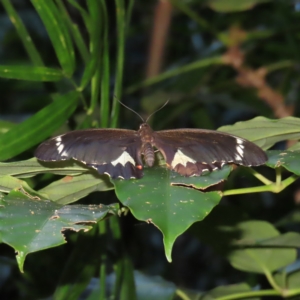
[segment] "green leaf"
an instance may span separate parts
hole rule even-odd
[[[27,182],[14,177],[8,175],[2,176],[0,174],[0,192],[8,193],[13,189],[20,189],[30,193],[32,195],[40,197],[44,199],[46,199],[46,196],[33,190],[28,184]]]
[[[76,243],[72,250],[68,256],[54,293],[52,296],[53,300],[61,299],[66,300],[80,299],[82,294],[97,272],[99,267],[100,259],[100,253],[106,250],[103,246],[103,236],[99,236],[98,226],[95,226],[91,231],[83,233],[81,231],[77,236]]]
[[[119,300],[125,300],[130,299],[135,300],[137,299],[136,295],[136,291],[134,279],[134,269],[131,261],[129,257],[127,256],[122,259],[122,269],[123,273],[121,287]]]
[[[91,54],[88,63],[86,64],[84,72],[81,81],[80,85],[80,89],[83,90],[90,81],[99,67],[99,65],[101,58],[101,40],[102,32],[101,34],[102,27],[102,23],[101,10],[101,5],[99,1],[88,1],[87,3],[91,12],[90,21],[90,26],[88,27],[90,38],[90,50]]]
[[[221,169],[221,170],[205,173],[198,177],[199,176],[191,177],[185,177],[180,175],[180,174],[173,172],[171,172],[171,176],[170,178],[173,186],[174,185],[181,185],[191,187],[202,190],[208,189],[206,188],[213,186],[222,182],[228,177],[232,169],[232,166],[226,165]]]
[[[32,3],[43,22],[45,26],[61,66],[64,71],[66,75],[70,76],[73,74],[75,67],[75,58],[74,51],[71,38],[64,20],[54,2],[55,1],[41,0],[31,0]]]
[[[77,24],[74,24],[64,4],[64,0],[56,0],[57,5],[65,21],[65,23],[69,30],[72,35],[73,39],[82,58],[85,63],[87,62],[89,57],[89,53],[87,48],[86,43],[79,29]]]
[[[228,299],[230,299],[225,296],[232,296],[234,299],[234,295],[237,296],[237,294],[251,292],[251,287],[246,283],[238,283],[240,284],[236,284],[225,286],[220,286],[211,290],[203,295],[200,300],[211,300],[220,298],[225,297]],[[257,300],[260,298],[249,298],[247,297],[248,300],[252,300],[257,299]]]
[[[11,129],[16,126],[16,124],[11,122],[0,120],[0,135],[4,133],[5,133]]]
[[[288,232],[272,238],[262,239],[243,239],[236,241],[234,241],[232,245],[245,246],[258,246],[267,247],[288,248],[300,248],[300,234],[295,232]]]
[[[171,261],[171,250],[176,238],[191,226],[195,222],[199,221],[205,218],[209,213],[219,202],[221,198],[221,193],[215,192],[203,193],[197,190],[188,188],[181,186],[173,186],[171,185],[178,182],[177,178],[172,177],[174,173],[167,169],[159,167],[155,167],[150,169],[145,169],[143,179],[126,181],[122,180],[111,180],[115,185],[117,195],[121,202],[130,209],[133,215],[138,219],[154,224],[162,232],[163,236],[166,255],[168,260]],[[199,181],[204,180],[206,176],[211,176],[209,175],[197,177]],[[194,185],[194,178],[191,179]],[[215,182],[219,182],[219,177]]]
[[[1,0],[2,4],[8,15],[11,21],[15,27],[20,39],[21,39],[24,47],[28,55],[35,66],[42,66],[44,65],[42,59],[31,38],[31,37],[18,14],[14,8],[10,0]]]
[[[0,77],[5,78],[23,80],[48,82],[57,81],[61,80],[63,77],[61,70],[57,69],[44,67],[24,66],[5,66],[1,65],[0,68]]]
[[[290,272],[286,273],[288,272],[285,270],[280,271],[275,274],[274,277],[275,280],[278,285],[282,288],[287,290],[298,289],[299,289],[300,275],[300,270],[298,269],[299,270],[294,270]]]
[[[299,139],[300,137],[300,119],[293,117],[288,117],[280,119],[274,120],[263,117],[257,117],[253,119],[245,122],[238,122],[233,125],[225,126],[221,127],[217,130],[229,133],[239,136],[243,137],[255,143],[263,149],[267,149],[271,147],[276,143],[280,141]]]
[[[287,150],[292,151],[299,151],[300,149],[300,142],[298,142],[296,143],[287,149]]]
[[[225,0],[227,1],[221,0],[208,0],[207,5],[212,9],[218,12],[224,12],[222,13],[231,12],[237,12],[251,9],[258,4],[266,2],[268,2],[271,0]]]
[[[248,272],[261,273],[272,272],[289,264],[295,261],[298,252],[294,249],[269,248],[267,247],[260,248],[248,247],[247,248],[234,250],[229,253],[228,258],[233,267],[240,270]],[[238,240],[264,240],[279,237],[280,233],[269,223],[264,221],[248,221],[238,224],[235,228],[239,233],[240,236]]]
[[[63,232],[67,229],[77,231],[83,230],[86,231],[90,230],[93,224],[101,220],[109,213],[116,213],[118,206],[116,204],[108,206],[100,205],[82,205],[62,206],[50,201],[33,200],[28,198],[20,192],[12,191],[11,193],[0,200],[0,240],[5,243],[13,247],[17,253],[17,259],[20,270],[23,272],[23,267],[26,256],[30,253],[57,246],[66,243],[65,237]]]
[[[71,160],[72,161],[50,162],[40,162],[35,158],[31,158],[31,159],[23,161],[4,163],[0,163],[0,175],[8,175],[15,176],[21,178],[25,178],[32,177],[38,174],[45,173],[51,173],[59,175],[76,175],[81,174],[85,172],[90,171],[90,169],[80,165],[76,162]]]
[[[300,174],[300,151],[285,151],[273,150],[267,152],[268,158],[266,165],[272,168],[284,167],[284,168],[293,173],[299,176]]]
[[[25,121],[19,124],[6,133],[1,135],[0,136],[0,160],[5,160],[19,154],[40,142],[51,135],[55,130],[59,128],[74,111],[77,105],[78,93],[73,91],[67,94],[58,96],[56,98],[53,102]]]
[[[67,176],[63,178],[52,183],[39,191],[41,193],[47,196],[47,198],[60,204],[68,204],[76,201],[80,199],[93,192],[100,191],[105,191],[113,189],[114,187],[110,182],[107,176],[101,176],[96,174],[96,172],[93,174],[84,174],[76,176]]]

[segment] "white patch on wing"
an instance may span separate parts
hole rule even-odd
[[[242,161],[242,159],[237,153],[235,156],[235,160],[238,161]]]
[[[128,152],[124,151],[117,159],[111,162],[112,165],[115,166],[119,163],[123,165],[124,167],[126,163],[129,162],[134,165],[135,165],[135,163],[134,159],[130,156]]]
[[[57,149],[57,150],[59,154],[63,151],[64,147],[64,145],[62,144],[58,145],[56,146],[58,146]]]
[[[177,150],[177,151],[174,156],[171,166],[174,168],[179,164],[183,165],[185,167],[188,162],[195,163],[197,162],[193,159],[185,155],[181,150]]]
[[[62,152],[64,153],[61,154],[62,157],[67,157],[68,156],[68,152],[66,150]]]
[[[244,154],[244,150],[242,148],[242,146],[241,148],[238,144],[236,147],[236,149],[237,151],[242,158]]]
[[[244,142],[242,139],[238,138],[236,139],[237,143],[237,144],[242,145]]]
[[[243,146],[244,141],[242,139],[238,138],[236,138],[236,142],[237,142],[236,148],[237,154],[235,155],[235,159],[238,161],[242,161],[242,159],[244,155],[244,144]]]

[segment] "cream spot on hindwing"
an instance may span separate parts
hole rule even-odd
[[[128,152],[124,151],[118,158],[111,162],[112,165],[115,166],[119,163],[124,166],[125,166],[127,162],[129,162],[134,165],[135,165],[135,161],[134,160],[130,155]]]
[[[64,153],[61,154],[62,157],[67,157],[68,156],[68,152],[66,150],[62,152]]]
[[[195,163],[197,162],[193,159],[185,155],[182,151],[178,149],[174,156],[173,160],[171,164],[172,167],[174,168],[179,164],[183,165],[185,167],[188,162]]]

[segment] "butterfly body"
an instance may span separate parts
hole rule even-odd
[[[36,149],[35,156],[42,161],[57,161],[75,159],[95,169],[101,174],[107,174],[113,178],[120,178],[127,179],[143,177],[143,156],[146,166],[153,167],[155,159],[154,149],[160,150],[165,159],[167,167],[185,176],[199,176],[204,172],[219,169],[225,164],[230,163],[247,166],[257,166],[266,162],[267,156],[258,146],[242,138],[229,134],[211,130],[197,129],[180,129],[157,131],[153,131],[147,123],[142,123],[138,131],[121,129],[91,129],[72,131],[44,142]]]

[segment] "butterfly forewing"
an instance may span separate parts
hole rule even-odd
[[[88,129],[84,130],[73,131],[68,133],[51,139],[41,144],[35,151],[35,155],[39,160],[46,161],[57,161],[73,159],[77,160],[87,165],[96,169],[101,174],[107,174],[114,178],[122,178],[126,179],[135,178],[141,178],[143,175],[142,170],[136,167],[142,164],[140,151],[141,147],[141,141],[136,131],[131,130],[113,129]]]
[[[266,162],[267,158],[263,150],[254,144],[242,138],[225,133],[210,130],[184,129],[168,130],[155,132],[155,136],[154,143],[156,148],[162,152],[169,167],[182,175],[189,176],[199,176],[205,171],[211,171],[221,167],[227,163],[233,163],[246,166],[257,166]]]
[[[263,150],[254,144],[242,138],[232,135],[211,130],[195,129],[183,129],[159,131],[157,132],[153,131],[148,124],[143,123],[138,131],[118,129],[93,129],[74,131],[51,139],[43,143],[37,148],[35,155],[39,160],[46,161],[56,161],[74,159],[94,168],[101,174],[107,174],[113,178],[122,178],[126,179],[135,178],[140,178],[143,176],[141,155],[144,155],[144,160],[150,168],[153,164],[153,151],[152,147],[156,147],[163,155],[167,163],[167,167],[185,176],[199,176],[206,171],[212,171],[219,168],[228,163],[233,163],[246,166],[257,166],[266,162],[267,157]]]

